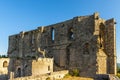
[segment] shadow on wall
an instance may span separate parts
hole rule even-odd
[[[9,78],[12,77],[18,77],[27,76],[31,76],[32,74],[32,60],[28,59],[20,59],[14,58],[16,59],[12,58],[11,58],[9,62],[8,70],[8,74]],[[9,73],[13,72],[13,75]]]
[[[8,80],[8,75],[0,75],[0,80]]]

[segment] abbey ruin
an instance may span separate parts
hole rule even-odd
[[[34,30],[23,32],[21,32],[18,34],[13,35],[9,36],[9,42],[8,55],[10,59],[8,69],[8,73],[13,72],[15,77],[27,76],[31,76],[32,75],[37,74],[37,68],[39,72],[39,67],[33,66],[33,62],[31,61],[39,59],[39,57],[44,58],[49,58],[49,59],[42,63],[47,65],[48,71],[54,71],[69,70],[70,73],[75,69],[79,70],[79,76],[88,77],[94,77],[98,74],[116,74],[116,41],[115,20],[113,19],[105,20],[101,18],[100,17],[98,13],[94,13],[93,15],[83,16],[78,16],[66,21],[51,25],[45,26],[41,26]],[[52,62],[50,58],[53,58],[53,64]],[[54,65],[52,66],[52,68],[50,63]],[[40,66],[39,63],[37,64]]]

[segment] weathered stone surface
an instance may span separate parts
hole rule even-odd
[[[78,69],[79,71],[79,75],[81,76],[90,77],[88,76],[93,77],[97,74],[116,74],[116,56],[115,31],[115,27],[114,23],[115,23],[114,19],[106,20],[104,20],[100,18],[98,13],[95,13],[95,14],[87,16],[81,16],[75,17],[72,19],[59,23],[43,27],[38,27],[37,29],[30,31],[26,32],[22,32],[19,34],[13,35],[9,37],[9,44],[8,55],[10,58],[9,72],[13,71],[15,73],[18,66],[23,68],[24,70],[23,64],[28,64],[28,66],[31,66],[24,74],[29,75],[31,75],[32,64],[31,65],[32,58],[45,57],[38,51],[39,47],[41,50],[45,50],[46,52],[45,56],[49,58],[54,58],[54,71],[60,70],[67,69],[71,71],[74,69]],[[16,63],[14,64],[11,63]],[[23,76],[25,75],[20,75]]]
[[[37,61],[35,60],[32,61],[32,75],[37,75],[49,73],[53,72],[53,59],[45,58],[39,58]]]
[[[0,80],[8,80],[8,68],[9,62],[9,58],[0,58]]]
[[[8,68],[9,62],[9,58],[0,58],[0,75],[3,75],[8,73]]]

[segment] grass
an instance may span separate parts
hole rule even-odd
[[[59,79],[62,80],[93,80],[95,79],[89,78],[78,77],[78,73],[77,75],[78,71],[76,70],[74,70],[73,73],[76,73],[74,75],[66,74],[63,79]]]
[[[88,78],[78,77],[72,76],[68,76],[70,77],[66,77],[62,79],[59,80],[95,80],[91,78]]]
[[[120,79],[120,73],[117,73],[117,75]]]

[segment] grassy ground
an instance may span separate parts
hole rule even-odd
[[[117,73],[117,75],[120,79],[120,73]]]
[[[80,77],[72,76],[68,74],[62,79],[59,80],[95,80],[91,78],[86,78]]]
[[[69,78],[60,79],[63,80],[95,80],[91,78],[86,78],[76,77],[67,77]]]

